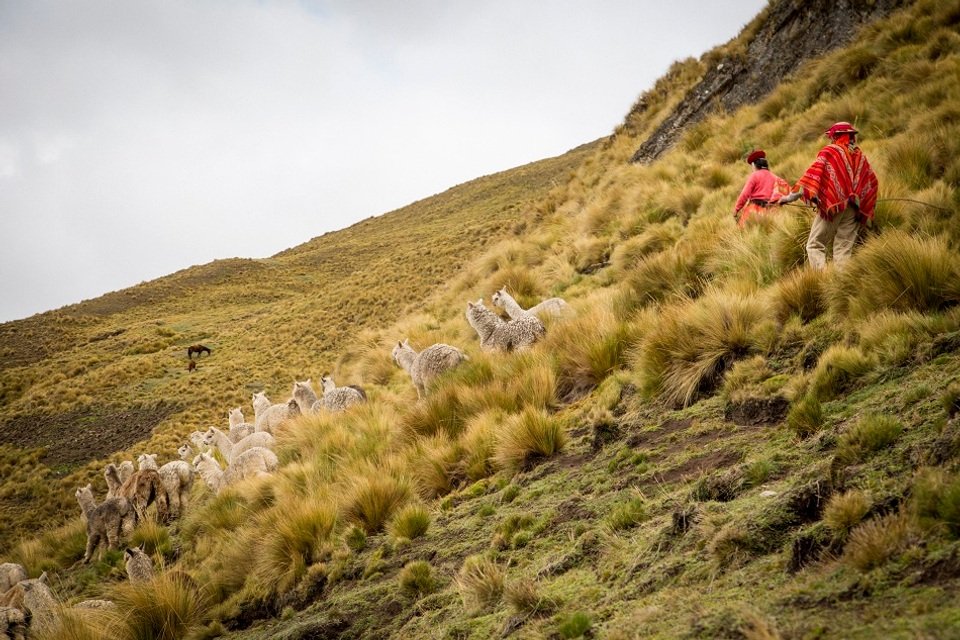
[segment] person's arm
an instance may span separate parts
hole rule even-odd
[[[750,197],[750,196],[754,189],[756,173],[750,175],[743,188],[736,202],[733,215],[735,219],[741,210],[746,204]]]
[[[797,191],[785,196],[780,197],[778,204],[783,205],[791,203],[797,200],[801,197],[802,193],[799,189]]]

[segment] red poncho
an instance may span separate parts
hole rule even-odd
[[[801,188],[803,199],[808,202],[817,198],[820,215],[829,220],[844,210],[850,205],[856,206],[860,214],[867,219],[873,219],[878,192],[878,180],[861,150],[853,145],[833,143],[823,148],[814,161],[797,183],[795,188]]]

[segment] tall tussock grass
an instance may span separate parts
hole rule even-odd
[[[547,352],[553,354],[553,365],[556,372],[557,395],[562,399],[576,399],[587,393],[602,382],[606,377],[625,364],[626,354],[639,338],[637,325],[626,322],[620,322],[602,304],[574,319],[552,326],[543,347]]]
[[[565,425],[561,419],[544,411],[528,408],[519,414],[512,416],[500,426],[496,436],[494,459],[499,467],[513,471],[517,471],[526,468],[540,460],[550,457],[562,450],[567,440]]]
[[[308,566],[319,559],[320,551],[333,532],[337,518],[336,508],[328,502],[312,497],[302,500],[291,500],[261,517],[257,526],[260,533],[260,543],[251,551],[254,558],[254,571],[259,581],[270,590],[281,592],[291,589],[305,574]]]
[[[116,586],[113,599],[123,616],[116,638],[124,640],[178,640],[200,629],[206,620],[209,603],[205,591],[180,575],[167,573],[143,583],[127,583]]]
[[[774,289],[774,294],[777,316],[781,322],[785,322],[792,315],[798,316],[802,322],[807,323],[824,313],[828,308],[826,293],[829,272],[807,267],[790,272],[777,282]]]
[[[379,469],[371,469],[367,472],[354,478],[348,489],[342,509],[345,520],[360,525],[369,535],[380,532],[396,511],[413,497],[411,482],[405,478],[398,478]]]
[[[935,312],[960,303],[960,254],[939,238],[917,238],[901,231],[891,231],[871,239],[835,276],[830,287],[831,308],[841,315],[847,315],[853,318],[862,318],[878,310]]]
[[[688,406],[703,394],[711,392],[719,385],[727,369],[738,359],[768,350],[776,330],[772,309],[760,298],[713,290],[700,299],[669,307],[663,310],[659,323],[650,330],[641,347],[639,362],[647,392],[662,396],[668,403],[680,406]]]

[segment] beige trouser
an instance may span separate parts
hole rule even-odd
[[[806,249],[810,264],[816,269],[821,269],[825,268],[827,258],[826,249],[829,242],[833,239],[833,260],[836,266],[840,267],[850,256],[859,230],[855,208],[849,207],[834,217],[832,221],[828,221],[818,214],[815,216],[807,242]]]

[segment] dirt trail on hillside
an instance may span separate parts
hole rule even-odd
[[[123,450],[149,436],[157,425],[169,416],[179,411],[181,407],[163,402],[155,407],[143,408],[93,410],[87,409],[56,415],[34,415],[20,416],[0,425],[0,444],[9,444],[21,449],[33,449],[43,447],[47,450],[41,462],[51,467],[82,465],[93,460],[101,459],[114,452]]]

